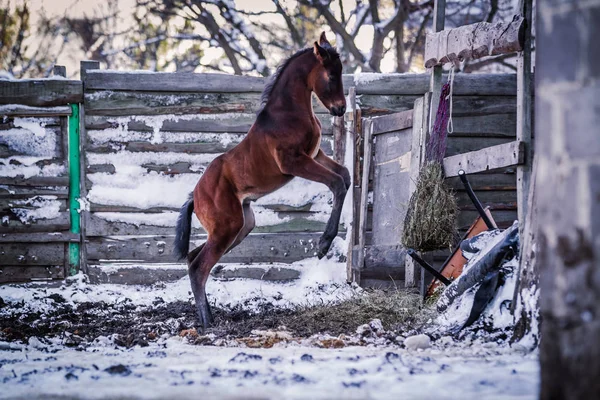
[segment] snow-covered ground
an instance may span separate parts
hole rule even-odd
[[[343,348],[321,348],[325,342],[319,338],[297,338],[286,332],[254,332],[254,336],[274,334],[287,338],[268,348],[250,348],[261,341],[221,340],[219,346],[204,346],[182,334],[161,334],[154,340],[130,347],[122,345],[112,336],[99,336],[83,345],[72,342],[72,333],[50,337],[29,337],[26,343],[15,341],[0,341],[0,398],[78,398],[93,399],[126,398],[156,399],[161,398],[292,398],[333,398],[480,399],[533,399],[538,397],[538,356],[519,344],[510,346],[506,340],[491,340],[483,334],[468,334],[458,339],[438,333],[443,324],[439,319],[425,329],[435,341],[416,350],[406,344],[406,332],[391,333],[398,336],[392,340],[377,337],[361,340],[342,335]],[[305,304],[329,303],[360,295],[362,290],[345,284],[345,264],[329,260],[309,259],[292,265],[303,270],[302,277],[293,283],[282,283],[240,280],[220,281],[211,279],[207,286],[211,303],[218,307],[238,306],[252,311],[261,303],[268,302],[279,308]],[[80,275],[57,287],[34,285],[8,285],[0,287],[0,316],[20,307],[25,314],[39,312],[43,320],[59,303],[70,305],[96,303],[121,304],[139,311],[146,310],[159,299],[168,305],[175,301],[191,302],[188,279],[152,286],[114,285],[91,285]],[[505,315],[497,322],[500,304],[510,291],[512,279],[508,279],[482,318],[489,325],[507,324]],[[464,313],[472,297],[471,293],[461,300],[460,312]],[[490,244],[497,242],[490,236]]]
[[[101,343],[80,352],[60,345],[45,345],[35,342],[31,345],[0,352],[0,379],[2,383],[1,398],[46,398],[52,396],[93,399],[116,398],[162,399],[166,398],[289,399],[368,399],[535,399],[538,393],[538,363],[536,354],[525,355],[514,350],[490,344],[473,343],[447,344],[445,340],[431,349],[411,351],[395,347],[349,347],[341,349],[323,349],[291,346],[267,349],[248,349],[196,346],[190,345],[180,338],[169,338],[142,348],[123,349]]]

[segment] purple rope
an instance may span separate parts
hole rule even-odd
[[[426,161],[435,161],[442,163],[446,150],[446,141],[448,133],[447,129],[448,121],[450,117],[449,108],[449,101],[448,96],[450,92],[450,84],[447,83],[442,86],[435,122],[426,149]]]

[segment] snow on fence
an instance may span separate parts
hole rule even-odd
[[[68,210],[69,178],[67,160],[68,150],[68,136],[67,117],[72,113],[68,103],[79,103],[82,99],[82,86],[80,81],[67,80],[59,76],[53,79],[0,81],[0,175],[0,283],[34,279],[63,278],[68,267],[68,243],[79,241],[79,235],[70,233],[71,222]]]
[[[97,281],[108,280],[107,276],[93,266],[108,262],[133,260],[140,263],[166,263],[175,261],[171,253],[175,222],[178,210],[210,161],[239,142],[253,123],[265,82],[263,78],[205,74],[102,71],[95,62],[82,62],[82,82],[63,79],[0,82],[3,121],[0,125],[0,199],[2,206],[0,281],[59,278],[65,275],[68,242],[82,242],[82,260]],[[324,186],[297,179],[285,188],[254,203],[258,228],[222,261],[241,262],[263,261],[287,263],[313,256],[315,245],[329,215],[331,195]],[[449,138],[449,156],[511,141],[515,134],[515,77],[492,75],[458,75],[455,84],[455,133]],[[429,77],[425,75],[395,74],[344,75],[345,88],[354,87],[359,114],[352,122],[359,143],[361,119],[410,110],[429,88]],[[82,219],[82,235],[69,233],[66,117],[71,113],[67,103],[81,103]],[[471,182],[483,202],[492,206],[496,220],[507,225],[516,217],[515,173],[511,168],[480,173],[473,176]],[[334,149],[333,120],[316,99],[315,110],[323,125],[322,150],[331,155]],[[475,215],[457,178],[450,178],[451,183],[458,191],[462,226],[467,226]],[[373,217],[371,204],[368,209],[366,243],[372,244]],[[204,230],[195,222],[192,238],[197,245],[204,240]],[[269,274],[270,279],[288,279],[296,275],[283,271],[281,275]],[[397,230],[401,220],[394,213],[391,229]],[[381,153],[374,157],[377,163],[386,161]],[[344,224],[339,233],[344,236],[347,228]],[[380,216],[376,220],[391,223]]]

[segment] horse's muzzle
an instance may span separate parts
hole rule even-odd
[[[346,106],[344,105],[340,106],[332,106],[330,110],[330,113],[334,116],[342,116],[344,115],[346,110]]]

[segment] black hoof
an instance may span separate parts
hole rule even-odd
[[[323,237],[321,237],[320,241],[319,239],[318,250],[317,255],[319,259],[321,259],[326,256],[330,248],[332,243],[332,239],[328,239]]]

